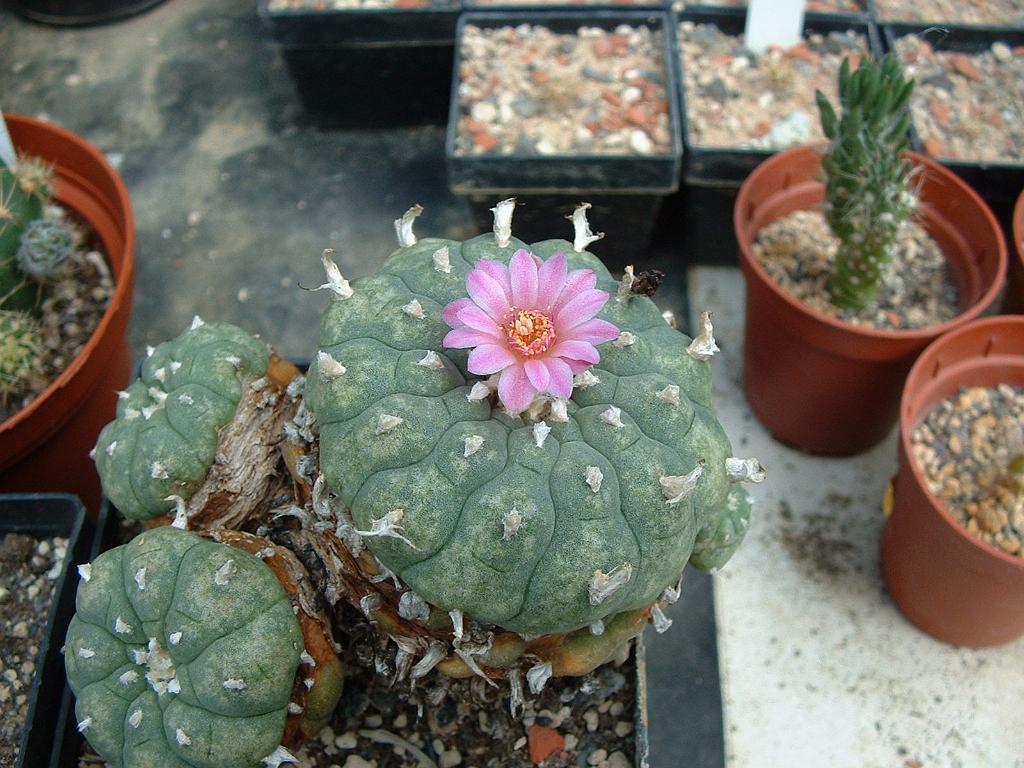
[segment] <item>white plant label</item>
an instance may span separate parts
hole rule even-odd
[[[745,38],[745,47],[755,53],[763,53],[769,46],[790,47],[800,43],[806,0],[750,0],[746,17]]]
[[[17,156],[4,119],[2,111],[0,109],[0,161],[10,169],[14,169],[17,164]]]

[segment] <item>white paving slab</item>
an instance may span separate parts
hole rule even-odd
[[[880,446],[852,459],[825,459],[800,454],[774,441],[750,412],[740,385],[744,287],[738,268],[694,267],[689,271],[691,312],[712,309],[721,353],[714,359],[717,408],[738,456],[758,456],[769,470],[768,481],[751,489],[756,500],[752,528],[739,552],[715,579],[728,765],[734,768],[826,766],[830,768],[889,766],[904,768],[1024,768],[1024,639],[992,650],[961,649],[935,641],[906,622],[888,597],[879,570],[878,544],[883,521],[878,502],[897,462],[895,430]]]

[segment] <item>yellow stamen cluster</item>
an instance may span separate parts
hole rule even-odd
[[[552,320],[545,314],[537,310],[517,310],[513,308],[504,318],[506,335],[510,348],[522,355],[530,357],[546,352],[553,346],[556,336]]]

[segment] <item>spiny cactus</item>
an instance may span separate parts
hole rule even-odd
[[[187,501],[205,481],[216,456],[221,430],[232,421],[243,398],[253,384],[265,386],[270,357],[267,346],[238,327],[225,323],[205,323],[197,317],[189,328],[174,339],[149,349],[138,380],[120,394],[116,420],[104,427],[98,439],[94,456],[105,494],[127,518],[149,518],[162,515],[175,508],[175,497]]]
[[[68,679],[75,694],[78,729],[112,768],[146,768],[157,765],[202,768],[247,768],[291,762],[289,753],[281,746],[288,718],[303,712],[294,695],[300,691],[302,702],[320,683],[307,675],[317,662],[306,651],[296,607],[274,573],[258,556],[164,525],[99,556],[90,566],[82,566],[75,613],[67,632],[64,653]],[[327,703],[333,708],[341,687],[336,676],[322,683],[333,686]]]
[[[0,406],[6,407],[11,400],[25,393],[33,380],[42,375],[42,360],[43,343],[39,324],[35,319],[23,312],[0,310]]]
[[[916,207],[916,198],[911,183],[914,165],[901,154],[909,145],[908,131],[910,123],[909,99],[915,82],[904,80],[897,58],[890,54],[878,62],[865,59],[851,75],[848,58],[842,64],[839,75],[840,117],[822,92],[816,92],[823,131],[830,142],[822,161],[826,179],[827,217],[832,231],[840,242],[834,269],[827,285],[832,303],[842,308],[863,309],[875,300],[886,268],[895,253],[899,231]]]
[[[24,274],[37,280],[44,280],[56,277],[75,246],[73,232],[63,223],[43,218],[29,222],[22,233],[16,256],[17,264]]]
[[[42,292],[37,282],[26,275],[19,266],[17,255],[23,232],[30,222],[41,217],[51,194],[53,176],[51,168],[39,161],[23,158],[14,171],[0,163],[0,309],[36,311],[42,302]]]
[[[335,295],[321,321],[319,354],[310,371],[305,395],[320,424],[320,463],[329,486],[350,509],[356,536],[423,601],[452,615],[457,639],[465,616],[531,637],[587,628],[598,634],[633,612],[648,609],[675,584],[688,560],[701,568],[721,565],[740,543],[747,525],[750,499],[736,482],[760,474],[760,465],[733,458],[729,442],[712,409],[709,357],[716,350],[707,314],[695,340],[672,329],[650,298],[634,295],[631,271],[620,285],[585,247],[595,239],[579,209],[574,217],[575,241],[551,240],[529,245],[511,237],[508,203],[496,207],[495,234],[460,242],[435,239],[416,240],[411,228],[416,208],[396,223],[401,246],[375,275],[348,284],[331,262],[325,287]],[[482,357],[445,346],[452,311],[472,328],[483,321],[463,311],[468,281],[491,288],[488,280],[471,277],[471,270],[495,274],[521,250],[533,258],[515,257],[532,275],[560,273],[566,282],[551,307],[525,305],[510,315],[509,336],[526,357],[549,352],[566,359],[576,378],[563,393],[561,363],[551,362],[551,381],[529,373],[531,387],[542,394],[519,415],[509,412],[508,388],[469,372]],[[584,346],[558,347],[555,336],[567,329],[557,307],[572,302],[579,311],[612,294],[584,335],[605,339],[609,323],[620,333],[599,347],[601,361],[591,368]]]

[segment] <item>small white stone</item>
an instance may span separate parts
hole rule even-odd
[[[91,577],[91,571],[92,567],[91,564],[82,564],[77,566],[77,570],[80,577],[84,582],[90,581]]]
[[[615,406],[608,406],[610,407],[600,414],[600,418],[602,422],[618,429],[625,427],[621,419],[621,409]]]
[[[214,577],[214,583],[218,586],[225,586],[229,583],[230,579],[237,571],[236,562],[232,559],[227,559],[216,571]]]
[[[600,383],[600,379],[589,369],[574,376],[574,386],[575,386],[581,389],[586,389]]]
[[[444,363],[438,353],[432,350],[429,350],[422,359],[418,361],[417,365],[429,368],[435,370],[440,370],[445,368]]]
[[[146,579],[147,567],[141,567],[136,572],[134,576],[134,580],[139,591],[144,591],[146,588]]]
[[[487,399],[491,393],[490,387],[485,382],[475,382],[467,396],[467,400],[471,402],[481,401]]]
[[[599,493],[603,479],[603,474],[599,467],[593,466],[587,466],[585,474],[585,482],[591,489],[594,494]]]
[[[622,349],[628,346],[631,346],[636,343],[637,337],[632,333],[628,331],[622,331],[614,342],[615,347]]]
[[[133,670],[128,670],[119,676],[119,683],[124,686],[127,686],[137,681],[139,676],[137,671]]]
[[[533,436],[537,447],[542,448],[544,443],[552,428],[544,421],[540,421],[533,426]]]
[[[437,271],[442,272],[447,274],[451,272],[450,255],[448,246],[441,246],[432,256],[433,268]]]
[[[388,414],[381,414],[378,418],[377,424],[375,428],[375,434],[380,435],[391,431],[404,422],[404,418]]]
[[[169,644],[173,646],[177,646],[180,642],[182,638],[183,633],[179,631],[171,633],[168,637]]]
[[[409,302],[401,307],[405,314],[417,320],[423,320],[427,317],[420,302],[416,299],[413,299]]]
[[[654,150],[654,143],[644,130],[636,129],[629,134],[629,147],[639,154],[646,155],[651,154]]]
[[[317,370],[321,378],[325,381],[332,382],[346,373],[346,367],[336,360],[327,352],[320,350],[317,354]]]
[[[222,687],[226,690],[233,690],[237,691],[244,690],[246,687],[244,680],[239,678],[229,678],[222,683]]]
[[[678,405],[680,401],[680,389],[678,385],[670,384],[665,387],[657,393],[658,399],[667,404],[674,406]]]
[[[128,720],[129,725],[133,728],[138,728],[142,721],[143,713],[141,709],[135,709],[129,717]]]
[[[692,495],[703,473],[704,464],[701,460],[692,471],[682,476],[662,476],[659,480],[666,503],[670,506],[675,506]]]
[[[502,537],[503,541],[510,541],[516,535],[523,524],[523,516],[514,505],[512,509],[504,513],[502,519],[503,533]]]
[[[479,435],[474,435],[464,438],[464,457],[467,458],[480,450],[484,442],[484,438]]]
[[[129,634],[133,631],[131,625],[123,621],[123,620],[119,615],[115,621],[115,633],[120,634]]]
[[[179,746],[188,746],[192,744],[190,737],[185,733],[183,729],[177,728],[175,732],[175,737],[177,742]]]

